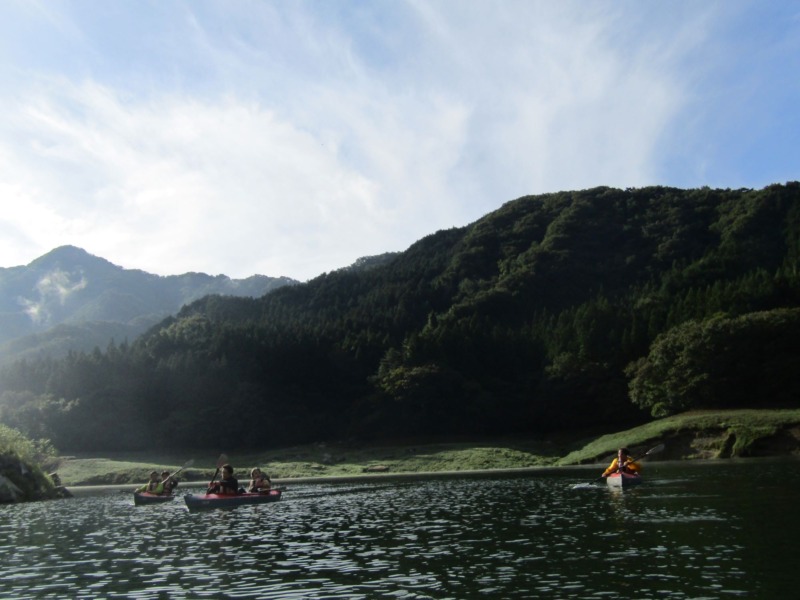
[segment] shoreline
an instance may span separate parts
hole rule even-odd
[[[578,471],[600,471],[606,467],[606,463],[594,463],[575,465],[553,465],[529,467],[489,469],[383,473],[371,473],[329,476],[307,476],[292,478],[276,478],[271,481],[276,486],[290,486],[296,484],[325,484],[440,479],[510,477],[523,477],[546,473]],[[752,463],[793,462],[800,462],[800,456],[790,455],[759,457],[738,457],[718,459],[664,460],[650,461],[649,466],[662,465],[697,464],[708,466]],[[68,490],[77,496],[103,492],[128,491],[132,494],[138,484],[109,484],[105,485],[69,485]],[[183,481],[176,496],[184,495],[179,491],[186,488],[194,490],[206,487],[206,483],[194,481]]]
[[[410,480],[419,479],[480,478],[496,476],[506,477],[519,476],[527,476],[543,472],[582,470],[589,470],[599,467],[599,465],[571,465],[567,466],[545,466],[495,469],[411,472],[381,473],[370,473],[346,475],[330,475],[277,478],[272,479],[273,486],[289,486],[295,484],[340,483],[375,481]],[[108,484],[106,485],[69,485],[69,491],[122,491],[129,490],[132,494],[138,484]],[[206,487],[206,483],[195,481],[182,481],[179,490],[188,488],[199,489]]]
[[[240,479],[249,479],[249,467],[258,466],[277,483],[338,482],[443,477],[509,476],[530,474],[546,470],[608,464],[619,447],[630,447],[637,456],[658,445],[666,447],[646,460],[653,462],[771,458],[800,458],[800,409],[740,409],[723,411],[693,411],[661,419],[627,430],[595,437],[525,437],[472,440],[399,440],[392,443],[321,442],[283,448],[240,451],[229,456],[207,448],[182,449],[111,453],[93,457],[65,456],[48,471],[57,471],[66,487],[108,486],[133,487],[146,481],[150,471],[165,469],[174,472],[191,457],[193,466],[184,470],[182,483],[201,486],[213,476],[215,465],[221,459],[234,465]]]

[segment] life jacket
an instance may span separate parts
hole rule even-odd
[[[232,477],[228,479],[221,479],[216,485],[217,490],[216,493],[220,495],[234,495],[238,493],[239,486],[237,478]]]
[[[271,487],[271,481],[263,475],[255,479],[251,479],[250,483],[248,487],[248,491],[251,492],[268,491]],[[264,482],[268,485],[263,486]]]
[[[620,469],[619,466],[618,458],[615,457],[612,462],[606,470],[603,475],[606,476],[612,473],[620,472],[627,473],[638,473],[641,469],[640,465],[635,462],[631,462],[628,456],[628,462],[624,467]]]
[[[625,465],[618,471],[625,473],[634,474],[640,472],[640,467],[637,463],[632,461],[628,459]]]

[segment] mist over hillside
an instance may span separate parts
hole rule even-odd
[[[36,259],[27,265],[0,269],[0,362],[41,355],[60,356],[69,350],[90,350],[96,346],[103,348],[113,339],[117,341],[131,340],[167,316],[175,313],[184,305],[209,294],[244,297],[258,297],[280,287],[299,283],[289,278],[254,275],[245,279],[232,279],[224,275],[213,276],[202,273],[187,273],[180,275],[160,276],[121,267],[74,246],[61,246]]]

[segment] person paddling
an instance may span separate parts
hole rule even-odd
[[[625,447],[621,447],[618,451],[617,455],[609,466],[604,472],[602,477],[607,477],[613,473],[621,472],[619,473],[640,474],[641,470],[641,465],[632,459],[629,450]]]
[[[161,471],[161,481],[163,485],[163,490],[164,494],[168,495],[172,495],[174,491],[175,487],[177,487],[178,483],[177,479],[172,476],[168,470]]]
[[[148,482],[135,490],[138,492],[146,492],[154,494],[162,494],[164,490],[163,485],[159,478],[159,475],[157,471],[151,471]]]
[[[221,470],[222,476],[220,480],[212,485],[208,489],[207,494],[234,495],[239,493],[239,484],[237,479],[233,475],[233,467],[229,464],[223,465]]]
[[[266,492],[270,490],[271,486],[271,481],[268,475],[264,474],[258,467],[251,469],[251,479],[248,488],[248,492]]]

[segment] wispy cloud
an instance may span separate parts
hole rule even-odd
[[[82,273],[73,274],[59,269],[54,269],[40,278],[35,287],[37,294],[35,298],[18,297],[18,303],[22,306],[23,310],[36,325],[49,325],[52,314],[52,309],[56,306],[63,306],[69,297],[76,292],[86,288],[88,281]]]
[[[120,265],[165,274],[196,270],[242,277],[256,272],[305,278],[346,265],[363,255],[401,249],[436,229],[465,224],[519,195],[600,185],[703,184],[702,126],[689,116],[707,94],[702,81],[721,67],[724,28],[744,10],[740,3],[678,3],[674,8],[630,3],[410,2],[400,3],[173,3],[139,11],[116,4],[90,20],[77,2],[48,7],[45,19],[30,10],[18,15],[36,35],[10,37],[8,70],[0,79],[15,86],[0,96],[0,194],[11,208],[0,216],[0,252],[6,265],[21,264],[60,244],[75,244]],[[27,43],[42,42],[34,61],[23,55]],[[688,146],[697,154],[691,164],[681,153]]]

